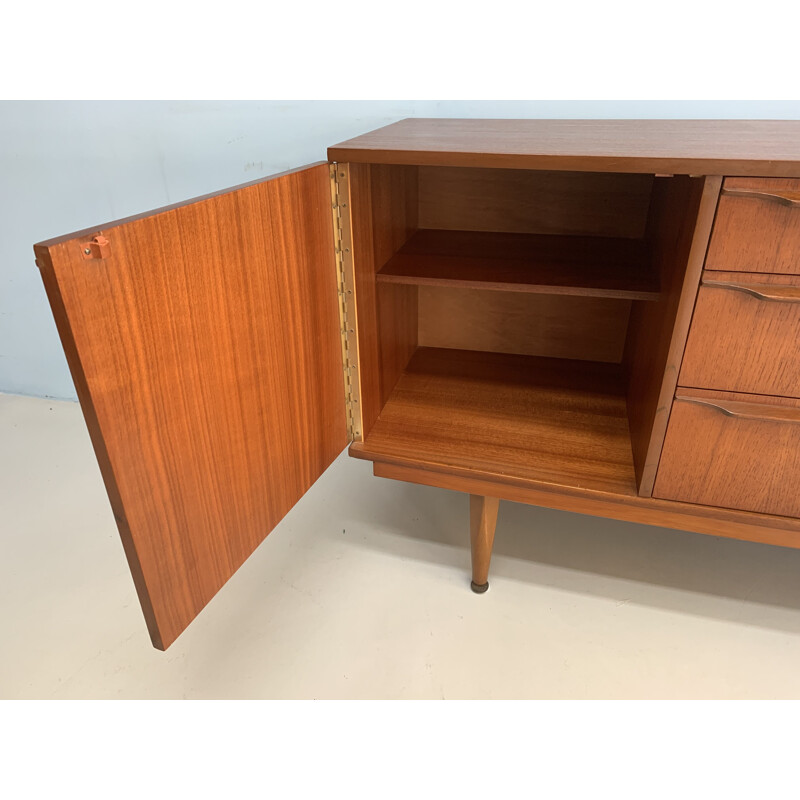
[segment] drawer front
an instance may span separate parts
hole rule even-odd
[[[723,184],[706,262],[706,269],[717,270],[794,274],[800,274],[800,179],[766,178],[726,178]]]
[[[800,280],[775,277],[783,283],[754,283],[751,279],[763,280],[765,276],[749,275],[746,280],[739,280],[736,273],[724,276],[727,280],[718,280],[713,273],[704,273],[691,323],[678,386],[800,398]]]
[[[654,497],[711,506],[800,518],[800,406],[800,401],[792,401],[795,405],[773,405],[760,398],[757,403],[711,397],[711,392],[703,396],[679,394],[674,401],[654,490]]]

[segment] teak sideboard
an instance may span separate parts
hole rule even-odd
[[[447,120],[404,120],[330,148],[325,162],[35,245],[35,252],[154,645],[167,648],[344,448],[373,463],[375,475],[469,493],[474,591],[485,591],[499,499],[800,548],[800,122]]]

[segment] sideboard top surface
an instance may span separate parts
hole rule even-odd
[[[800,121],[728,120],[560,120],[430,119],[415,118],[403,120],[330,147],[327,155],[330,161],[451,166],[500,167],[559,170],[800,177]]]

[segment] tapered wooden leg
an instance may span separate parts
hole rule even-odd
[[[488,575],[495,531],[500,499],[475,495],[470,495],[470,524],[472,567],[472,578],[471,587],[474,592],[483,594],[488,588]]]

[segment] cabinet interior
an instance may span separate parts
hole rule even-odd
[[[586,489],[634,495],[647,450],[704,179],[684,176],[449,167],[352,164],[350,168],[351,212],[361,374],[362,454],[401,461],[405,458],[437,466]]]

